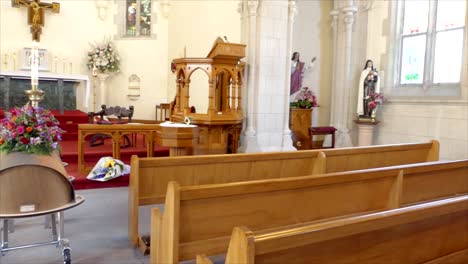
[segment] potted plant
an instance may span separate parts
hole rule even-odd
[[[295,98],[296,102],[291,102],[290,105],[292,107],[307,109],[308,109],[319,106],[317,102],[316,96],[314,94],[308,87],[304,87],[296,96]]]

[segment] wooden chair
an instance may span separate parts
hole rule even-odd
[[[108,107],[105,105],[101,105],[102,110],[98,112],[88,112],[89,123],[92,124],[96,123],[97,124],[108,125],[117,124],[132,123],[132,118],[134,111],[134,107],[130,105],[128,109],[124,107],[117,106],[113,107]],[[100,134],[96,134],[91,137],[90,144],[91,147],[102,145],[104,144],[104,139],[109,137],[108,135]],[[124,142],[121,148],[124,148],[130,146],[132,141],[130,139],[127,134],[122,138],[124,138]],[[113,117],[118,119],[115,122],[107,120],[103,117]],[[128,118],[125,122],[123,118]]]
[[[158,105],[156,105],[156,109],[155,116],[157,121],[168,121],[170,117],[171,113],[170,108],[170,103],[162,103]]]
[[[317,147],[320,148],[334,148],[335,146],[335,133],[337,129],[334,127],[310,127],[308,130],[312,148],[317,148],[314,144],[314,139],[313,137],[317,135],[332,135],[332,145],[329,147]]]

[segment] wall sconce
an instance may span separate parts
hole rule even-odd
[[[163,15],[163,16],[167,18],[169,14],[170,5],[169,0],[160,0],[159,3],[161,8],[161,12]]]
[[[140,96],[140,79],[136,74],[132,74],[129,78],[129,84],[128,88],[129,90],[129,94],[126,96],[131,100],[138,100]]]
[[[109,4],[110,1],[106,0],[95,0],[97,11],[98,9],[98,16],[101,20],[105,20],[107,13],[107,11]]]

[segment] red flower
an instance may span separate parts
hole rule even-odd
[[[374,101],[370,101],[372,102],[369,102],[369,107],[370,109],[374,109],[376,107],[376,103]]]
[[[25,138],[27,137],[23,137],[20,139],[21,143],[23,143],[25,145],[29,143],[29,139]]]

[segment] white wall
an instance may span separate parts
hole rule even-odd
[[[153,30],[157,38],[149,39],[125,40],[121,39],[113,40],[121,57],[121,72],[113,75],[107,82],[108,88],[108,105],[135,105],[135,119],[155,119],[155,105],[172,100],[176,90],[169,87],[175,87],[174,75],[170,72],[170,60],[183,56],[183,48],[187,45],[187,56],[206,57],[216,37],[220,35],[226,35],[231,42],[240,42],[240,16],[237,10],[237,1],[170,1],[171,5],[168,19],[160,13],[160,7],[158,1],[153,1],[152,5],[156,13],[156,26]],[[95,1],[70,0],[61,2],[60,14],[53,14],[49,11],[45,11],[45,24],[41,37],[40,48],[45,48],[51,54],[72,63],[74,74],[89,74],[86,64],[86,56],[91,44],[102,41],[106,38],[113,38],[117,33],[118,23],[115,19],[118,12],[118,1],[109,1],[106,20],[102,21],[98,17]],[[11,8],[11,1],[0,1],[0,57],[7,53],[19,52],[25,47],[29,47],[32,42],[27,19],[27,8]],[[141,80],[141,97],[136,101],[132,101],[127,98],[128,90],[128,79],[131,74],[137,74]],[[92,111],[92,97],[89,104]]]
[[[184,57],[184,48],[188,57],[205,58],[211,49],[214,42],[218,36],[226,36],[230,42],[236,43],[240,43],[241,33],[241,19],[238,10],[238,1],[231,0],[215,1],[206,0],[204,1],[182,0],[178,1],[171,1],[171,9],[168,19],[169,36],[168,43],[168,60],[165,65],[168,69],[172,60]],[[195,106],[198,113],[206,113],[208,108],[208,83],[206,78],[195,78],[191,80],[190,89],[190,105]],[[176,91],[175,75],[169,72],[167,87],[167,91],[168,101],[174,100]]]
[[[301,55],[301,61],[306,62],[306,66],[314,56],[316,60],[314,67],[304,72],[303,87],[309,87],[316,94],[320,107],[314,109],[312,122],[313,126],[325,126],[329,124],[330,114],[331,79],[332,51],[332,36],[331,19],[329,14],[333,6],[333,1],[297,1],[298,13],[294,24],[293,41],[293,51],[298,51]]]
[[[392,85],[383,86],[383,90],[388,100],[381,107],[377,117],[381,121],[376,132],[375,143],[379,144],[402,143],[407,142],[426,141],[434,139],[440,140],[440,159],[459,159],[468,158],[468,103],[467,99],[468,89],[468,41],[465,42],[464,66],[461,89],[462,95],[456,98],[400,98],[392,96]],[[390,12],[392,1],[374,1],[373,7],[369,12],[368,34],[367,41],[367,56],[373,59],[381,74],[384,72],[383,81],[384,85],[391,69],[387,69],[389,58],[393,53],[394,42],[390,33],[392,28]],[[468,31],[464,39],[468,40]]]

